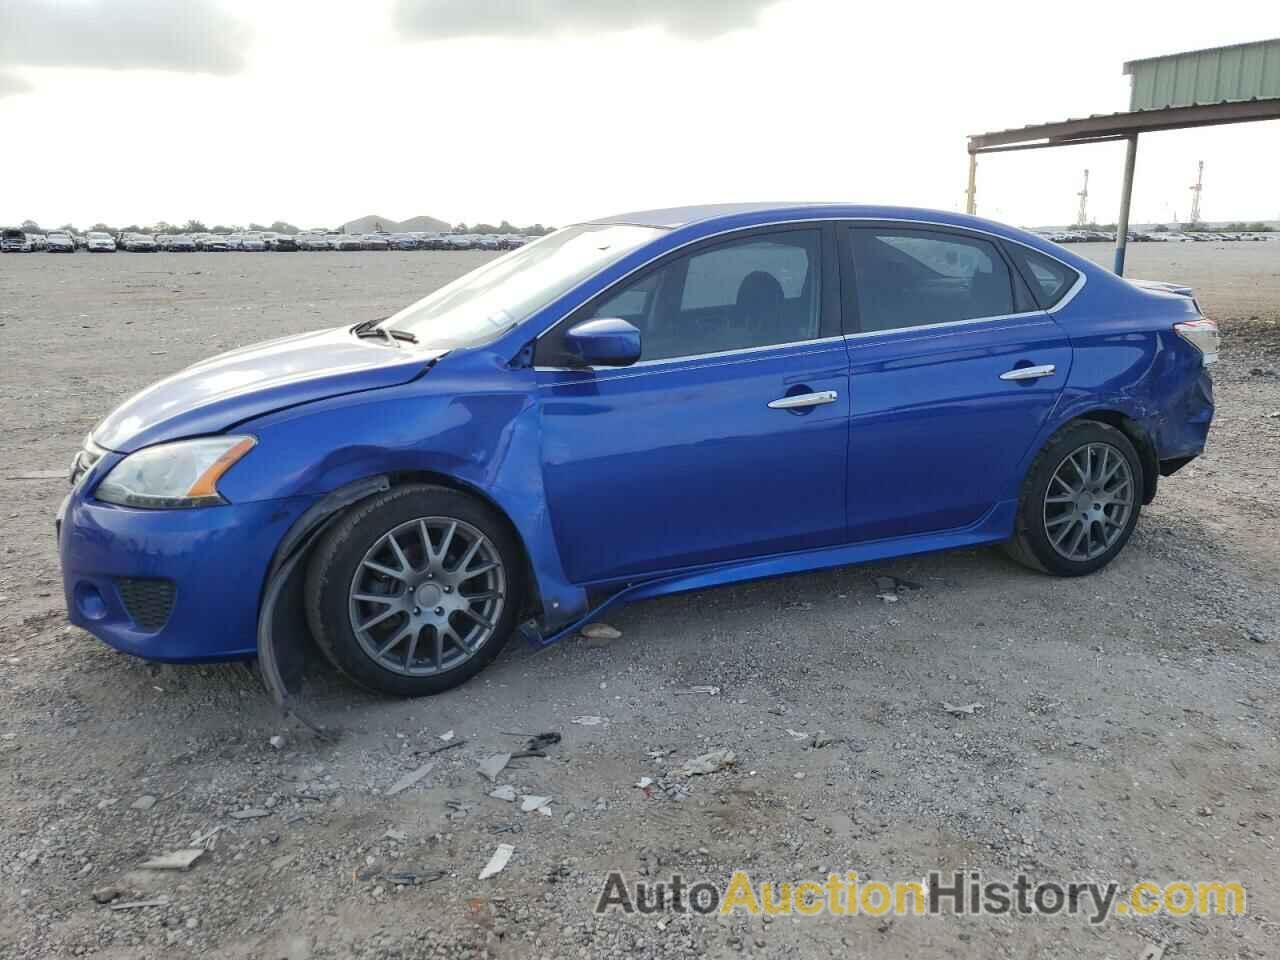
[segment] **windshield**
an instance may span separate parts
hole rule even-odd
[[[589,224],[562,229],[483,265],[387,319],[382,325],[412,332],[427,346],[442,348],[466,347],[486,342],[507,331],[592,274],[663,234],[661,229],[629,225]]]

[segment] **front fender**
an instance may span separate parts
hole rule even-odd
[[[433,475],[448,479],[480,496],[509,518],[526,551],[547,630],[576,619],[587,611],[587,592],[569,582],[562,565],[547,504],[541,464],[541,427],[533,371],[508,368],[491,355],[473,351],[453,354],[424,377],[410,383],[358,395],[334,398],[265,416],[236,428],[259,438],[256,449],[223,478],[222,490],[233,502],[279,497],[284,489],[322,496],[366,478]]]

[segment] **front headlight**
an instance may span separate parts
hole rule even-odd
[[[218,492],[217,483],[223,474],[255,446],[257,440],[249,435],[203,438],[152,446],[129,455],[109,472],[93,493],[97,499],[118,505],[153,509],[186,508],[223,504],[227,502]]]

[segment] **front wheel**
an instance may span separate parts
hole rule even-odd
[[[1143,479],[1141,460],[1125,433],[1102,422],[1076,421],[1059,430],[1036,458],[1024,482],[1013,537],[1006,545],[1007,553],[1023,564],[1059,576],[1082,576],[1102,568],[1118,555],[1128,541],[1139,517]]]
[[[398,696],[417,696],[438,693],[463,683],[495,658],[515,629],[524,587],[519,548],[507,524],[483,503],[455,490],[440,486],[414,485],[399,487],[356,505],[320,540],[309,561],[305,594],[308,622],[319,646],[339,670],[370,690]]]

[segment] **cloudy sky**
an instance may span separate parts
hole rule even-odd
[[[447,220],[564,223],[626,209],[741,199],[830,199],[963,209],[967,133],[1126,109],[1129,87],[1120,67],[1127,59],[1280,36],[1280,8],[1275,3],[1083,0],[1059,6],[1021,2],[856,4],[840,0],[319,0],[0,0],[0,131],[5,143],[5,176],[0,182],[0,221],[81,224],[167,221],[336,223],[371,212],[394,218],[427,213]],[[1280,121],[1142,137],[1134,202],[1136,222],[1187,217],[1197,160],[1206,161],[1203,213],[1207,219],[1280,218]],[[1100,221],[1115,220],[1123,145],[1108,144],[992,156],[979,163],[979,213],[1026,226],[1071,222],[1082,172],[1090,168],[1090,214]]]

